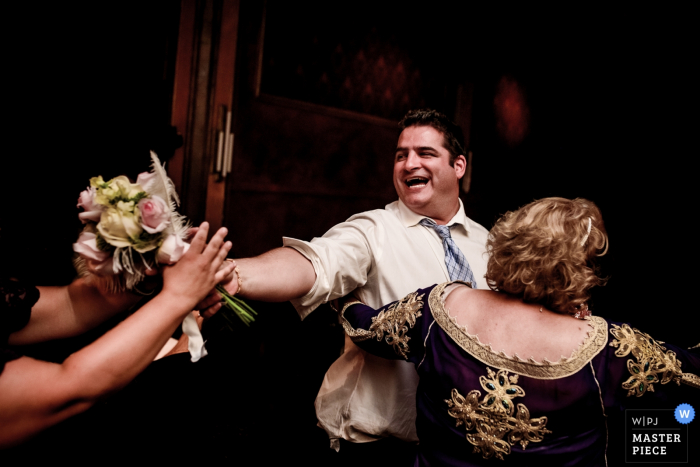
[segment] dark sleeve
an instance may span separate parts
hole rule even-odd
[[[39,298],[39,292],[36,287],[23,284],[18,281],[7,279],[0,279],[0,345],[5,346],[8,338],[10,334],[24,327],[29,321],[31,313],[31,308],[35,305]]]
[[[610,323],[610,350],[615,352],[609,358],[608,372],[618,391],[623,391],[625,397],[671,399],[676,387],[693,388],[693,392],[700,396],[700,373],[700,348],[686,349],[659,341],[627,324]]]
[[[341,321],[346,332],[350,337],[360,348],[380,357],[391,359],[401,359],[413,361],[420,361],[424,352],[424,337],[433,319],[429,309],[428,298],[434,286],[411,293],[404,298],[377,309],[372,308],[358,302],[346,304],[341,314]]]
[[[39,296],[39,292],[37,288],[33,286],[27,286],[18,281],[0,278],[0,374],[4,368],[6,362],[19,358],[20,355],[6,348],[7,341],[10,334],[26,326],[30,318],[31,313],[31,309],[38,300]]]

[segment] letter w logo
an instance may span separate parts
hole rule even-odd
[[[681,418],[689,418],[690,414],[690,411],[688,410],[680,410],[679,413]]]

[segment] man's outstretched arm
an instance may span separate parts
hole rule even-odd
[[[282,247],[267,252],[259,256],[252,258],[236,259],[237,269],[230,281],[226,282],[224,286],[228,292],[245,298],[270,302],[281,302],[304,296],[312,289],[316,279],[316,274],[311,262],[299,252],[292,248]],[[218,303],[221,299],[218,293],[214,292],[199,304],[199,309],[202,314],[209,312],[208,308]]]

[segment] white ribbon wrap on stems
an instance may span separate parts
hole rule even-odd
[[[204,341],[196,319],[191,312],[185,318],[182,324],[182,330],[188,337],[188,349],[191,356],[191,361],[196,362],[208,355],[208,353],[204,345]]]

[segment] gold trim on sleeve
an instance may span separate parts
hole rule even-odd
[[[681,378],[681,383],[688,385],[697,389],[700,389],[700,377],[694,374],[690,373],[683,373],[682,377]]]
[[[471,335],[450,316],[444,304],[443,293],[445,288],[453,282],[446,282],[435,287],[430,294],[429,299],[430,308],[435,319],[443,330],[464,350],[481,362],[494,367],[506,369],[514,373],[538,379],[557,379],[572,375],[580,370],[594,357],[605,348],[608,341],[607,330],[607,322],[601,317],[591,316],[586,320],[592,328],[586,339],[579,348],[574,351],[571,357],[562,359],[557,362],[550,362],[546,359],[542,362],[537,362],[533,359],[523,360],[517,356],[509,357],[502,352],[498,353],[494,352],[489,345],[485,345],[480,342],[477,336]]]
[[[362,304],[362,302],[358,300],[351,300],[344,305],[340,314],[342,325],[345,331],[351,338],[353,342],[358,342],[366,340],[373,337],[373,333],[366,330],[353,328],[344,316],[345,311],[351,306],[357,304]]]
[[[627,359],[627,367],[631,375],[621,386],[628,391],[627,397],[634,395],[640,397],[647,392],[654,392],[654,383],[666,384],[672,381],[678,384],[683,383],[700,389],[700,378],[694,374],[681,372],[681,362],[677,360],[675,352],[668,350],[662,346],[663,342],[657,341],[648,335],[626,324],[619,326],[612,323],[610,332],[615,338],[610,342],[610,346],[617,348],[615,355],[619,357],[625,357],[631,353],[635,360]]]
[[[465,399],[455,388],[451,390],[451,399],[444,400],[448,406],[448,414],[456,419],[456,426],[464,425],[467,431],[466,436],[467,441],[474,446],[473,453],[481,453],[484,459],[495,457],[504,461],[503,455],[510,454],[512,444],[520,443],[524,450],[530,442],[541,442],[545,434],[552,432],[545,428],[548,417],[530,418],[529,409],[523,404],[517,404],[517,409],[512,401],[515,397],[525,397],[525,391],[517,385],[518,375],[508,375],[508,371],[502,369],[497,373],[487,367],[488,377],[480,376],[480,383],[486,394],[480,402],[481,390],[471,390]]]
[[[394,303],[387,308],[380,311],[376,316],[372,317],[372,323],[369,330],[353,328],[344,316],[345,311],[349,306],[359,302],[354,302],[346,304],[341,315],[343,328],[355,343],[375,337],[379,342],[383,339],[392,346],[397,355],[408,358],[410,337],[406,335],[409,329],[414,327],[417,318],[422,316],[423,300],[424,293],[419,296],[417,292],[413,292],[401,300]]]

